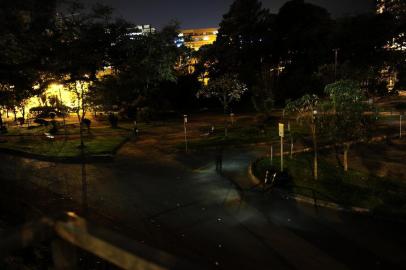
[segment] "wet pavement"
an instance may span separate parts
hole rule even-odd
[[[403,225],[300,204],[272,193],[242,192],[237,188],[232,180],[245,179],[249,162],[264,153],[264,149],[228,149],[223,156],[223,175],[215,172],[215,153],[164,154],[160,151],[139,146],[136,142],[129,142],[120,151],[114,163],[86,164],[87,183],[82,183],[82,166],[76,165],[51,163],[1,155],[0,173],[3,181],[11,181],[22,185],[29,183],[51,190],[62,197],[69,198],[80,204],[85,203],[90,212],[94,212],[114,222],[114,229],[130,235],[132,239],[176,254],[209,268],[220,269],[406,269],[406,236]]]

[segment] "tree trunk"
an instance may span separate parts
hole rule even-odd
[[[313,168],[314,180],[318,180],[318,152],[317,137],[316,130],[316,126],[313,122],[312,127],[312,133],[314,156]]]
[[[17,119],[17,112],[15,108],[13,108],[14,120],[16,123]]]
[[[22,117],[25,121],[25,106],[22,106]]]
[[[67,135],[66,118],[66,114],[65,116],[66,111],[64,110],[62,109],[64,108],[62,96],[60,87],[59,89],[59,93],[60,103],[61,109],[64,111],[60,111],[62,112],[63,122],[64,129],[65,141],[67,141]]]
[[[314,179],[317,180],[318,180],[318,154],[316,151],[314,154]]]
[[[348,143],[344,144],[344,156],[343,160],[344,166],[344,171],[347,172],[348,170],[348,154],[350,146],[350,145],[351,144]]]
[[[227,113],[228,106],[227,103],[224,103],[224,125],[225,137],[229,136],[228,135],[228,128]]]

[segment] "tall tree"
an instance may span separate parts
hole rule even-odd
[[[303,1],[304,0],[292,0],[283,5],[276,18],[275,28],[276,42],[273,52],[273,57],[279,61],[283,70],[280,74],[280,79],[278,99],[297,98],[310,91],[322,92],[322,87],[313,76],[321,64],[330,63],[333,59],[332,55],[331,34],[333,23],[329,13],[325,9]]]
[[[367,111],[371,111],[370,106],[365,102],[366,98],[358,82],[349,80],[343,80],[326,86],[325,91],[329,98],[329,111],[327,115],[330,116],[326,124],[328,124],[328,129],[331,141],[338,145],[342,146],[344,154],[343,161],[345,171],[348,171],[348,155],[351,144],[367,137],[372,126],[375,117],[366,114]]]
[[[2,1],[2,6],[0,10],[0,80],[1,88],[6,91],[9,97],[7,105],[12,107],[15,112],[17,108],[21,108],[24,117],[26,99],[37,94],[43,88],[41,87],[42,75],[47,68],[50,54],[50,49],[49,44],[53,35],[54,25],[54,20],[56,12],[56,0],[45,0],[40,2],[29,0],[26,1],[20,0],[14,1]]]
[[[313,151],[314,155],[313,162],[313,175],[315,180],[318,180],[318,137],[321,132],[322,122],[323,122],[321,117],[325,114],[321,114],[320,109],[320,100],[318,96],[314,95],[304,95],[304,96],[296,100],[289,102],[286,107],[286,111],[296,114],[297,119],[300,124],[308,128],[309,128],[313,144]]]
[[[238,102],[247,90],[246,84],[240,82],[235,75],[226,74],[209,82],[209,85],[198,92],[197,96],[207,98],[214,98],[219,100],[223,107],[224,117],[224,125],[225,135],[227,138],[227,115],[230,109],[230,105],[234,102]]]
[[[89,87],[98,80],[97,76],[98,72],[108,66],[108,53],[112,42],[111,33],[109,29],[112,23],[110,19],[111,13],[111,9],[97,4],[92,10],[86,11],[85,7],[78,1],[67,1],[66,7],[64,7],[65,12],[59,14],[58,23],[54,39],[54,63],[53,72],[57,78],[63,82],[76,96],[76,100],[75,104],[71,104],[77,115],[80,128],[80,148],[84,147],[83,129],[82,124],[88,111]]]
[[[174,82],[176,79],[175,64],[178,59],[178,50],[173,42],[176,36],[177,24],[168,26],[156,33],[134,37],[123,35],[115,42],[115,46],[111,50],[110,64],[114,72],[111,76],[106,76],[93,87],[95,95],[99,96],[97,100],[101,105],[107,109],[113,106],[117,106],[129,111],[133,108],[138,107],[147,107],[155,109],[159,109],[161,102],[162,92],[160,88],[162,82]],[[116,92],[111,92],[112,87]]]
[[[223,74],[230,73],[237,74],[240,80],[246,84],[249,88],[255,83],[257,74],[261,69],[262,63],[264,63],[268,54],[270,44],[271,16],[268,10],[264,9],[260,1],[256,0],[237,0],[232,3],[229,11],[223,17],[220,27],[217,40],[214,45],[214,49],[212,57],[214,65],[210,68],[210,76],[215,77]]]

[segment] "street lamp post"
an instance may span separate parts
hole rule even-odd
[[[283,148],[285,132],[284,131],[284,125],[283,123],[279,123],[279,127],[280,145],[280,158],[281,172],[285,171],[284,170],[284,163],[283,165],[284,159],[284,148]]]
[[[188,147],[187,134],[187,130],[188,116],[186,115],[184,115],[184,132],[185,146],[185,150],[187,154],[188,151]]]
[[[311,113],[313,113],[312,124],[312,130],[314,153],[314,175],[315,180],[318,180],[318,157],[317,140],[317,136],[316,123],[316,119],[318,112],[319,111],[315,110]]]

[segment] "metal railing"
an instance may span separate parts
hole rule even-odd
[[[63,219],[56,220],[48,218],[43,218],[38,221],[27,224],[16,231],[6,235],[0,238],[0,260],[6,257],[13,252],[37,245],[38,244],[50,241],[54,268],[58,270],[78,269],[78,251],[85,251],[121,269],[135,270],[194,269],[200,269],[200,268],[166,253],[135,242],[113,232],[100,228],[89,225],[85,219],[79,217],[73,213],[68,213]]]

